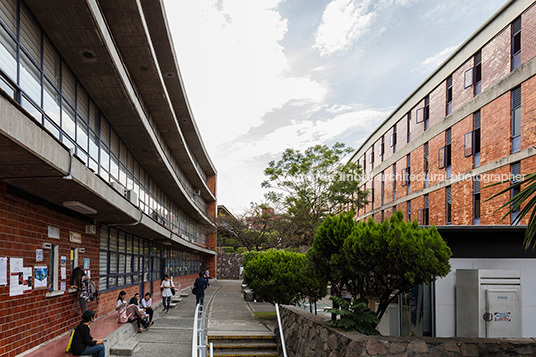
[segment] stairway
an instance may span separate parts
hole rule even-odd
[[[277,345],[274,335],[212,335],[208,337],[208,344],[212,343],[214,352],[213,356],[226,357],[241,357],[245,356],[252,357],[277,357]]]

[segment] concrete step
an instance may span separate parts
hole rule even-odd
[[[138,346],[139,342],[133,337],[126,340],[117,342],[114,346],[110,348],[110,355],[119,356],[132,356]]]
[[[243,351],[238,350],[234,351],[214,351],[213,357],[218,357],[278,357],[278,353],[277,352],[267,351],[259,351],[261,352],[253,351]]]
[[[182,297],[188,297],[190,295],[187,291],[183,291],[181,292],[180,292],[179,296]]]
[[[215,342],[210,341],[213,343],[213,348],[219,350],[247,350],[262,351],[266,350],[277,351],[277,343],[273,342],[260,342],[250,341],[242,342],[244,341],[224,342]]]
[[[245,335],[209,335],[207,338],[209,343],[212,342],[213,344],[228,343],[275,343],[275,335],[271,334],[263,335],[257,335],[253,334],[249,335],[243,334]]]
[[[183,298],[179,297],[176,295],[172,297],[171,298],[171,303],[179,303],[183,301]]]

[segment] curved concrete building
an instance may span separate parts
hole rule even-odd
[[[176,286],[192,284],[198,272],[208,268],[215,274],[216,170],[208,155],[192,114],[185,92],[162,0],[122,1],[74,0],[66,1],[4,0],[0,3],[0,255],[0,280],[0,293],[4,298],[0,310],[0,355],[14,356],[66,332],[78,323],[79,317],[72,307],[78,297],[70,282],[71,271],[79,265],[97,284],[101,293],[100,303],[88,306],[100,315],[113,311],[119,290],[125,290],[130,297],[136,292],[153,292],[158,299],[162,274],[172,275]]]

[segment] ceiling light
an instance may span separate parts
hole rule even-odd
[[[85,214],[96,214],[97,210],[78,201],[66,201],[62,204],[66,207],[80,213]]]

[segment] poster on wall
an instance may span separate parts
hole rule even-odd
[[[14,296],[21,295],[27,293],[31,293],[32,277],[32,267],[26,268],[23,267],[23,258],[10,258],[10,296]]]
[[[40,288],[47,287],[47,267],[45,266],[35,266],[34,269],[34,288]]]
[[[0,257],[0,285],[7,285],[7,257]]]
[[[90,259],[88,258],[84,258],[84,270],[86,270],[90,269]]]

